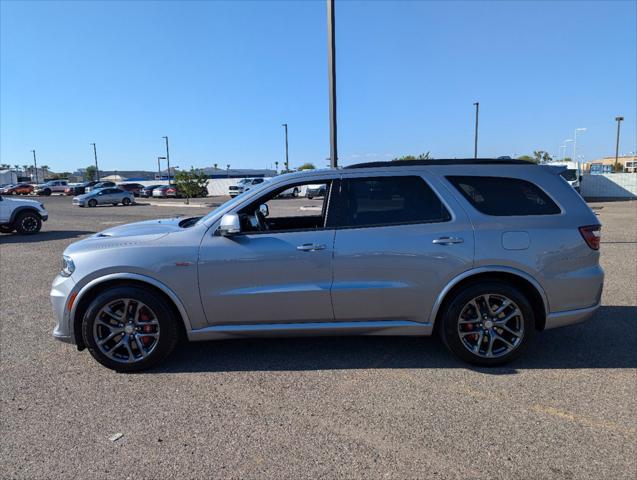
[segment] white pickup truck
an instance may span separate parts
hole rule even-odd
[[[68,186],[68,180],[52,180],[43,184],[37,185],[33,193],[49,196],[53,193],[60,193],[64,194],[66,189]]]
[[[27,235],[34,234],[39,232],[42,226],[42,222],[48,220],[48,213],[41,202],[32,200],[19,199],[11,199],[0,196],[0,233],[10,233],[16,230],[18,234]]]

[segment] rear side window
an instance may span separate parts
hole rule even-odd
[[[428,223],[449,221],[451,217],[448,211],[434,192],[420,176],[397,176],[395,177],[380,177],[347,179],[343,180],[342,187],[339,226],[348,227],[378,226],[423,223]]]
[[[479,211],[487,215],[502,216],[552,215],[561,213],[560,208],[538,187],[532,183],[524,180],[504,177],[460,176],[450,176],[446,177],[470,203]]]

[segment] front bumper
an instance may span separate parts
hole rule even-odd
[[[75,343],[73,328],[70,321],[70,313],[67,307],[68,301],[76,282],[70,277],[65,277],[58,274],[53,282],[50,297],[57,323],[53,331],[53,336],[58,340],[68,343]]]
[[[42,211],[39,213],[42,221],[47,221],[48,219],[48,212],[46,211]]]

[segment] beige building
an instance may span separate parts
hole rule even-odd
[[[637,173],[637,156],[619,156],[617,160],[620,166],[620,171],[631,173]],[[594,164],[609,165],[615,165],[615,157],[613,156],[611,157],[604,157],[600,159],[589,162],[583,163],[582,166],[583,171],[586,172],[590,171],[590,167]]]

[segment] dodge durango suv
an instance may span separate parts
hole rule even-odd
[[[169,355],[181,335],[192,341],[268,336],[338,335],[439,335],[446,346],[462,360],[484,366],[500,365],[519,356],[537,332],[585,321],[599,308],[604,276],[599,264],[600,224],[594,213],[562,178],[541,166],[514,160],[471,159],[380,162],[335,169],[285,174],[256,186],[201,217],[152,220],[114,227],[70,245],[63,254],[61,272],[53,282],[51,297],[57,321],[53,336],[87,350],[100,364],[118,371],[138,371],[159,363]],[[292,188],[302,188],[324,186],[324,196],[292,202],[280,198],[281,193]]]

